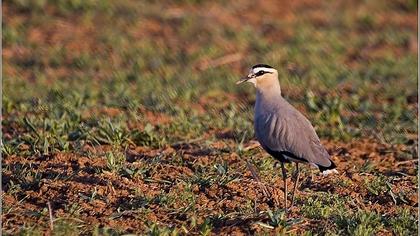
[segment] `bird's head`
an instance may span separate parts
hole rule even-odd
[[[237,84],[240,84],[244,82],[249,82],[253,83],[256,88],[260,85],[264,84],[269,86],[269,85],[273,83],[277,83],[278,79],[278,74],[277,70],[270,66],[265,64],[257,64],[252,67],[248,75],[237,82]]]

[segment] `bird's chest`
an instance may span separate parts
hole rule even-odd
[[[254,118],[254,128],[256,137],[259,142],[263,145],[271,146],[271,143],[275,141],[278,142],[281,129],[281,126],[287,125],[282,122],[281,116],[275,113],[265,112],[267,113],[256,113],[256,116]]]
[[[282,126],[288,125],[284,123],[283,114],[281,107],[281,99],[265,100],[260,97],[259,100],[257,96],[257,100],[254,109],[254,128],[256,137],[261,144],[271,146],[271,142],[275,141],[278,142],[278,139]]]

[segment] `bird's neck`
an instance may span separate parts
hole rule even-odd
[[[257,93],[257,99],[258,97],[262,99],[266,98],[269,99],[274,99],[277,97],[281,97],[281,90],[280,85],[277,79],[276,80],[275,82],[271,81],[270,83],[266,83],[262,82],[263,83],[258,83],[256,87]]]
[[[280,86],[278,82],[276,83],[272,83],[271,86],[257,86],[255,109],[256,114],[262,114],[268,112],[272,112],[274,107],[275,108],[278,104],[278,102],[282,99],[281,94]]]

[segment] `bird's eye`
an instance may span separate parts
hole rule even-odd
[[[260,76],[266,73],[265,71],[260,71],[255,74],[256,76]]]

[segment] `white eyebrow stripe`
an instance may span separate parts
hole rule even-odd
[[[252,73],[255,74],[259,72],[260,71],[264,71],[272,73],[276,72],[274,71],[276,70],[272,68],[258,67],[253,69],[252,68]]]

